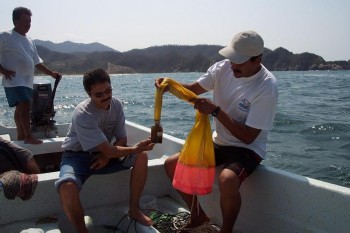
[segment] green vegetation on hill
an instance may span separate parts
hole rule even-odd
[[[200,45],[190,46],[174,45],[156,46],[143,49],[136,49],[125,52],[111,51],[84,53],[65,53],[55,52],[47,48],[37,45],[38,52],[47,66],[64,74],[81,74],[87,71],[98,67],[107,69],[109,73],[155,73],[178,72],[205,72],[212,64],[224,58],[217,53],[223,46],[209,45]],[[273,71],[280,71],[297,70],[301,71],[310,70],[350,70],[350,61],[341,61],[327,62],[321,57],[317,55],[309,53],[294,54],[283,48],[278,48],[274,50],[265,49],[263,56],[263,64],[269,69]]]

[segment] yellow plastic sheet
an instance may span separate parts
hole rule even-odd
[[[185,193],[191,194],[202,195],[209,194],[212,190],[215,174],[215,162],[213,144],[211,134],[211,130],[209,118],[207,114],[203,114],[196,110],[196,118],[195,123],[189,134],[181,151],[179,159],[176,168],[173,180],[173,187]],[[162,100],[164,89],[168,87],[170,93],[192,104],[190,101],[198,96],[177,82],[169,78],[165,78],[159,87],[156,91],[154,117],[155,120],[160,120],[161,116]]]

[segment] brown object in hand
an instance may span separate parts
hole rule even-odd
[[[155,121],[154,127],[153,125],[151,128],[151,142],[154,143],[162,143],[163,129],[160,123],[160,121]]]

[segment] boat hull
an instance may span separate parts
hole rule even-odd
[[[254,173],[241,186],[242,206],[235,228],[238,232],[260,233],[265,232],[283,233],[294,232],[325,232],[340,233],[349,232],[350,226],[350,189],[309,178],[266,166],[260,165]],[[46,216],[60,216],[62,212],[59,201],[59,197],[53,184],[58,177],[58,172],[39,174],[39,182],[32,198],[27,201],[17,200],[8,200],[0,194],[0,233],[10,226],[18,225],[18,221],[32,222],[34,224],[36,220]],[[85,185],[81,193],[82,202],[84,207],[94,219],[98,219],[102,216],[92,216],[95,209],[121,205],[129,200],[129,183],[130,171],[124,171],[115,174],[91,176]],[[149,173],[144,193],[158,197],[168,196],[179,203],[179,207],[184,208],[183,203],[169,181],[164,172],[163,163],[166,157],[181,150],[184,141],[165,134],[162,143],[155,146],[154,150],[149,153]],[[222,221],[219,205],[220,196],[216,173],[216,177],[212,193],[208,195],[199,197],[203,208],[214,223],[220,225]],[[127,121],[127,127],[130,143],[134,143],[150,136],[150,129]],[[54,152],[60,151],[61,137],[57,137],[45,140],[43,145],[35,146],[17,143],[25,147],[30,147],[37,154],[47,151]]]

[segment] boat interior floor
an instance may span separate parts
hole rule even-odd
[[[152,232],[156,233],[161,232],[165,232],[170,233],[175,231],[186,224],[189,217],[189,213],[188,209],[184,208],[182,203],[180,203],[169,196],[157,197],[150,195],[146,195],[141,198],[140,207],[145,214],[151,217],[155,223],[152,227],[148,227],[141,224],[132,219],[127,215],[128,209],[128,202],[116,203],[115,205],[101,206],[94,207],[89,209],[85,209],[85,222],[90,232],[91,233],[112,233],[116,232],[131,233],[135,232],[142,233]],[[74,230],[63,213],[57,213],[56,215],[46,216],[39,219],[34,219],[7,224],[0,227],[0,232],[40,233],[73,233]],[[146,198],[146,201],[141,201]]]

